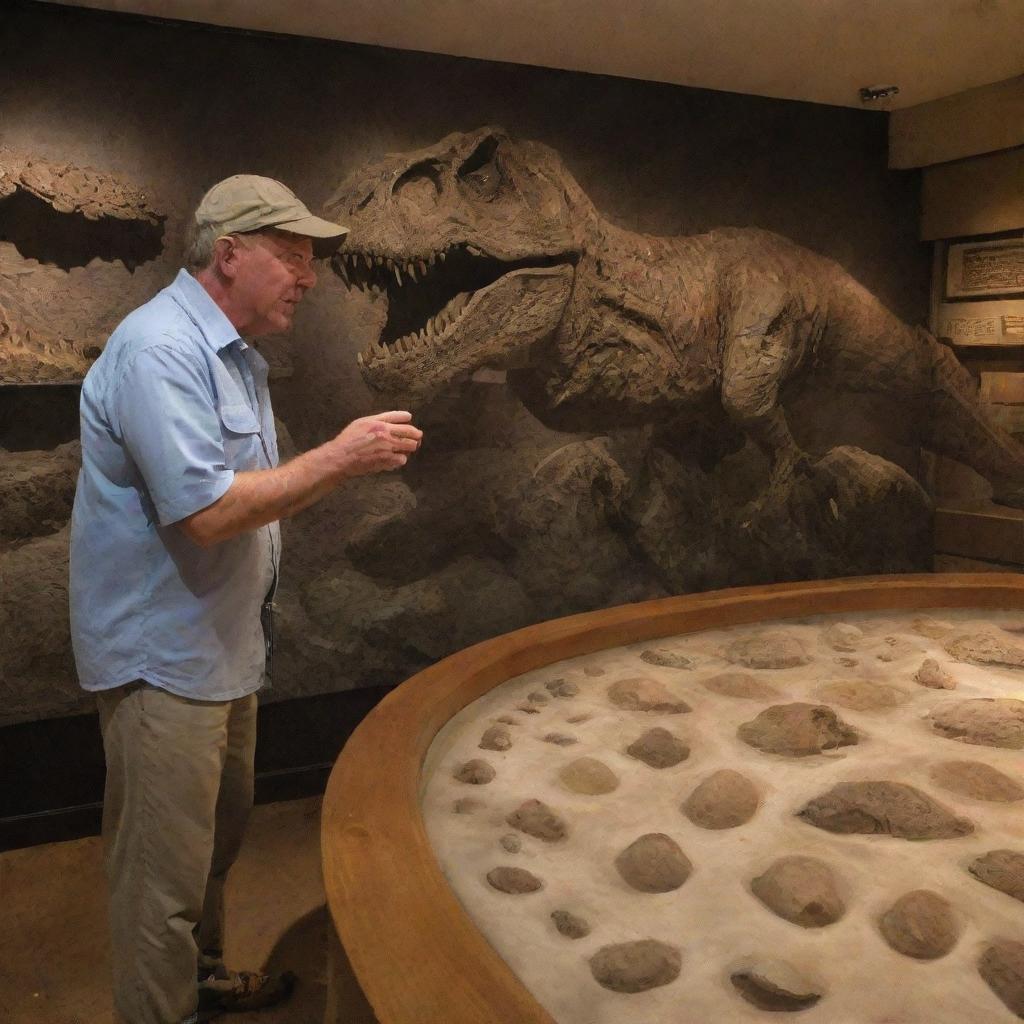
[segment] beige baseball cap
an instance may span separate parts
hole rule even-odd
[[[286,185],[274,179],[256,175],[236,174],[216,184],[205,194],[195,212],[196,223],[201,226],[214,225],[222,234],[243,233],[271,227],[311,238],[318,256],[330,255],[349,228],[314,216]]]

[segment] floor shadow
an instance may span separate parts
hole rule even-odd
[[[275,945],[262,969],[271,974],[293,971],[299,980],[292,996],[285,1005],[251,1013],[230,1014],[231,1024],[322,1024],[326,1006],[326,942],[329,917],[325,906],[320,906],[297,920],[284,933]]]

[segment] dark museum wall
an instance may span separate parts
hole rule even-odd
[[[33,231],[33,208],[0,222],[0,281],[18,282],[28,324],[61,331],[86,353],[124,313],[169,281],[177,269],[186,215],[208,184],[245,170],[279,177],[316,209],[344,176],[384,154],[428,146],[449,133],[493,123],[554,148],[601,213],[618,228],[660,235],[690,234],[722,226],[755,226],[777,232],[834,259],[904,321],[922,325],[928,316],[929,252],[917,239],[918,174],[886,170],[886,115],[556,71],[302,39],[254,35],[20,3],[5,5],[0,31],[0,145],[18,158],[93,168],[141,190],[149,207],[164,217],[162,242],[123,260]],[[359,481],[289,525],[282,595],[282,671],[274,696],[292,698],[394,684],[423,665],[476,640],[554,615],[684,590],[844,571],[845,566],[798,557],[778,565],[708,526],[726,497],[741,509],[765,473],[757,454],[696,441],[673,472],[680,521],[694,543],[660,562],[635,524],[655,514],[650,464],[627,464],[614,418],[587,433],[564,433],[540,424],[501,382],[464,389],[414,411],[429,433],[419,464],[401,476]],[[67,517],[77,457],[76,386],[0,385],[0,478],[5,526],[0,537],[0,751],[20,729],[91,710],[75,688],[64,619]],[[381,404],[361,380],[355,357],[381,321],[373,299],[345,289],[325,265],[319,285],[300,307],[292,337],[270,342],[275,410],[297,448],[309,447]],[[917,449],[892,428],[905,412],[863,397],[817,392],[793,401],[794,431],[811,452],[839,444],[862,445],[918,475]],[[927,542],[916,525],[908,566],[923,563]]]

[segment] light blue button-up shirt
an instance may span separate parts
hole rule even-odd
[[[81,685],[87,690],[106,690],[137,679],[197,700],[229,700],[258,690],[264,679],[266,645],[259,611],[277,580],[280,534],[276,523],[202,549],[173,524],[213,503],[230,488],[236,472],[269,468],[278,464],[277,442],[267,383],[267,363],[244,340],[202,286],[183,269],[173,283],[122,321],[86,377],[81,396],[82,460],[72,517],[70,603],[73,646]]]

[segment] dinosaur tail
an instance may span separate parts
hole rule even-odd
[[[923,329],[914,328],[923,388],[922,439],[926,447],[970,466],[992,483],[994,502],[1024,509],[1024,445],[989,420],[980,402],[975,381],[949,348],[943,345]]]

